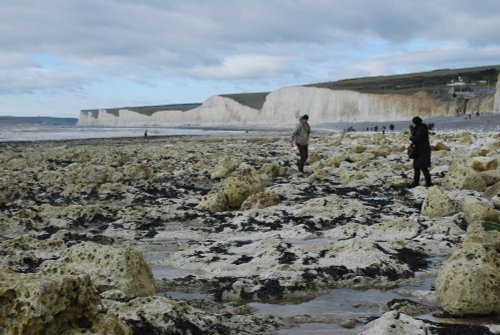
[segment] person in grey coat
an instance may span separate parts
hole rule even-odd
[[[299,119],[299,123],[296,127],[292,134],[290,143],[292,146],[295,144],[299,150],[300,158],[297,164],[299,172],[304,172],[304,165],[307,160],[308,156],[308,148],[310,132],[310,127],[308,123],[308,119],[309,119],[308,115],[304,115]]]
[[[418,186],[420,181],[420,171],[422,171],[424,175],[426,183],[426,187],[432,186],[431,179],[429,169],[431,162],[431,150],[429,140],[429,134],[427,125],[425,125],[420,117],[416,116],[412,120],[410,141],[415,145],[416,155],[413,162],[414,172],[414,180],[410,187],[411,188]]]

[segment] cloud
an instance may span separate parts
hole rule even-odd
[[[279,57],[260,55],[239,55],[226,58],[219,64],[205,66],[196,68],[189,72],[194,76],[207,79],[248,79],[257,78],[265,76],[272,76],[284,71],[290,71],[291,64],[295,58],[291,57]]]
[[[452,1],[436,0],[405,1],[393,0],[291,0],[287,1],[275,0],[201,0],[179,1],[144,0],[94,0],[78,1],[56,0],[3,0],[0,15],[0,44],[3,53],[22,55],[24,62],[9,65],[3,60],[0,89],[3,94],[51,90],[73,90],[106,76],[142,83],[179,76],[197,80],[252,81],[256,79],[276,83],[292,78],[295,82],[346,78],[360,74],[373,75],[463,64],[480,65],[500,59],[498,48],[500,44],[500,2],[487,0],[456,0]],[[30,63],[34,55],[50,55],[62,58],[67,65],[63,68]],[[456,52],[445,48],[451,45],[460,45]],[[430,49],[424,44],[416,46],[415,41],[422,41],[434,47]]]

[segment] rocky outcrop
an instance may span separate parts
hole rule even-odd
[[[126,324],[114,316],[106,314],[96,290],[89,276],[83,275],[57,275],[53,276],[44,274],[20,274],[12,271],[0,269],[0,328],[3,334],[10,335],[23,334],[28,335],[51,334],[59,334],[70,331],[88,331],[92,329],[101,334],[132,335],[131,331]]]
[[[442,307],[450,313],[456,315],[479,314],[500,314],[500,225],[496,223],[489,223],[481,221],[477,221],[469,226],[466,236],[460,248],[453,253],[440,269],[435,285]]]
[[[481,191],[486,188],[486,184],[479,173],[470,167],[460,160],[456,160],[450,167],[446,176],[444,180],[444,184],[447,188],[452,189],[465,189]]]
[[[455,213],[455,208],[453,203],[451,199],[438,187],[434,186],[435,187],[430,188],[426,197],[424,200],[421,211],[422,215],[430,217],[434,217],[450,215]]]
[[[128,247],[124,249],[87,242],[78,244],[64,251],[59,259],[45,261],[41,266],[39,271],[49,275],[75,275],[88,274],[100,292],[102,292],[112,289],[119,289],[131,297],[152,295],[155,291],[154,281],[152,273],[148,265],[140,252]]]

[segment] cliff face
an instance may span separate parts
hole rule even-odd
[[[491,94],[468,98],[465,104],[459,101],[439,99],[430,96],[424,92],[418,92],[412,95],[362,93],[354,91],[312,87],[296,87],[279,89],[266,95],[261,109],[252,108],[242,104],[229,97],[219,96],[213,96],[198,107],[188,110],[159,110],[152,113],[143,113],[126,108],[117,110],[81,111],[78,126],[120,127],[133,126],[167,126],[190,125],[282,125],[295,123],[298,117],[303,114],[307,114],[317,123],[372,121],[393,121],[410,119],[416,115],[423,117],[456,115],[458,110],[460,114],[473,114],[477,112],[493,112],[500,113],[500,85],[497,81],[496,94]]]
[[[497,81],[495,96],[494,95],[493,112],[496,113],[500,113],[500,75],[499,78]]]

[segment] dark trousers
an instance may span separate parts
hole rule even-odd
[[[430,186],[431,184],[431,180],[430,173],[427,167],[421,167],[423,168],[415,167],[414,168],[414,180],[413,184],[416,185],[418,185],[420,181],[420,170],[423,172],[427,186]]]
[[[300,159],[297,164],[300,172],[303,172],[303,169],[308,157],[308,145],[303,145],[296,143],[297,147],[299,151]]]

